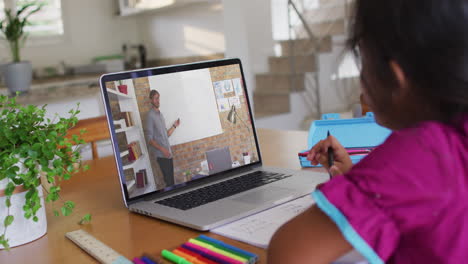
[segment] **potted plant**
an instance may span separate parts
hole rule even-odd
[[[122,94],[127,94],[127,85],[123,84],[123,81],[121,80],[117,81],[119,82],[118,88],[119,92],[124,93]]]
[[[5,18],[0,21],[0,29],[8,42],[12,56],[12,62],[4,66],[4,76],[6,85],[12,94],[19,92],[25,92],[29,90],[32,78],[32,67],[30,61],[21,61],[20,51],[26,40],[28,35],[24,30],[25,27],[30,24],[28,20],[31,15],[39,11],[42,7],[42,5],[35,2],[32,2],[25,5],[14,13],[11,9],[5,9]]]
[[[45,234],[47,230],[44,202],[54,202],[60,199],[60,181],[71,179],[73,173],[87,169],[87,165],[81,166],[81,155],[76,145],[84,143],[78,135],[67,136],[67,131],[77,123],[78,107],[69,111],[70,117],[56,117],[57,121],[46,118],[45,105],[41,108],[32,105],[22,106],[16,102],[16,97],[10,98],[6,96],[0,95],[0,248],[6,248],[23,244],[34,240]],[[71,213],[75,205],[70,201],[64,201],[61,205],[59,210],[53,209],[56,216],[61,214],[65,216]],[[42,184],[50,185],[48,190],[41,186],[41,173],[43,180]],[[83,221],[90,221],[90,214],[84,216]]]

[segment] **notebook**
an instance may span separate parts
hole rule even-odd
[[[255,125],[241,63],[238,58],[202,62],[106,74],[100,78],[101,92],[105,106],[123,199],[128,209],[134,212],[200,230],[208,230],[283,203],[312,192],[316,185],[328,179],[327,174],[302,170],[298,171],[263,166]],[[146,181],[144,187],[136,186],[136,180],[128,175],[128,171],[138,172],[146,169]],[[140,147],[137,160],[129,159],[128,145],[135,141]],[[218,159],[206,154],[216,150],[223,150]],[[210,162],[213,169],[206,173],[206,164]],[[249,159],[244,159],[243,153],[249,153]]]

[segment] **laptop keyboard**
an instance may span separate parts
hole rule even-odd
[[[160,204],[170,207],[186,210],[193,208],[227,197],[267,184],[292,176],[292,175],[262,171],[257,171],[245,175],[211,185],[185,193],[162,200],[154,202]]]

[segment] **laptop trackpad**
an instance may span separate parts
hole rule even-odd
[[[270,187],[266,189],[256,190],[255,192],[251,192],[246,194],[232,199],[234,201],[242,202],[250,204],[256,204],[265,202],[274,201],[284,198],[293,193],[293,190],[287,188],[275,187]]]

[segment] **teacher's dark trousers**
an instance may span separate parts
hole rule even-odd
[[[158,156],[157,161],[163,174],[164,182],[165,180],[166,187],[170,187],[170,186],[174,185],[174,176],[173,159],[171,158],[163,158],[159,157]]]

